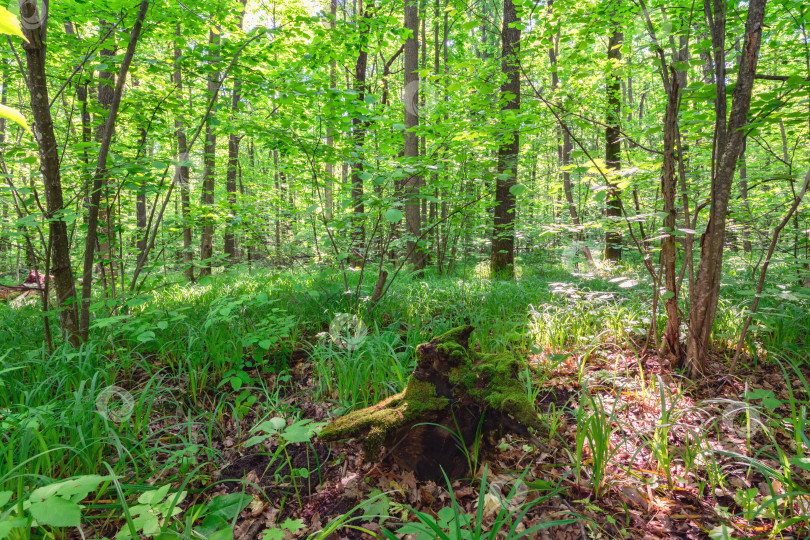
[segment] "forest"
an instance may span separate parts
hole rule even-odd
[[[683,538],[721,540],[810,538],[810,208],[805,197],[810,181],[810,7],[797,0],[14,0],[0,7],[0,412],[0,539],[375,539],[434,540]]]

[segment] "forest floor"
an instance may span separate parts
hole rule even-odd
[[[805,538],[810,532],[810,458],[806,428],[810,372],[801,354],[769,354],[763,341],[758,358],[745,358],[729,376],[729,352],[722,343],[734,343],[731,306],[748,303],[723,300],[726,317],[715,332],[722,337],[706,373],[721,374],[690,382],[643,344],[644,306],[634,278],[579,279],[568,273],[496,285],[480,279],[405,283],[383,302],[367,327],[368,339],[355,350],[329,339],[329,321],[341,307],[322,308],[343,295],[341,285],[325,286],[322,277],[286,281],[259,275],[238,286],[217,282],[179,288],[168,301],[154,295],[146,301],[121,300],[143,309],[137,316],[110,314],[96,325],[132,345],[102,352],[104,339],[79,353],[56,353],[42,361],[35,350],[24,361],[0,355],[0,385],[6,387],[5,423],[19,410],[73,410],[64,426],[50,426],[41,444],[53,448],[75,445],[65,457],[36,462],[39,477],[62,478],[85,474],[106,474],[100,464],[106,460],[127,483],[118,494],[106,492],[102,504],[88,504],[83,536],[109,539],[127,528],[120,509],[141,500],[144,489],[167,485],[189,493],[175,522],[163,519],[164,529],[202,532],[191,510],[224,494],[243,494],[232,520],[234,538],[396,538],[514,538],[544,524],[528,538]],[[485,352],[510,350],[526,361],[521,380],[552,433],[540,441],[509,435],[467,452],[469,475],[446,482],[422,481],[393,463],[384,447],[375,459],[365,459],[357,441],[326,444],[315,435],[321,423],[354,408],[370,405],[402,388],[410,372],[413,347],[448,328],[469,320],[477,328],[472,345]],[[108,376],[107,383],[136,398],[132,418],[116,427],[99,421],[94,404],[70,405],[72,397],[100,369]],[[21,454],[3,457],[0,482],[15,483],[24,460],[42,459],[33,446],[27,459],[23,423],[6,441]],[[770,324],[764,326],[783,341],[801,345],[807,337]],[[32,384],[52,385],[65,396],[37,394],[39,405],[28,391]],[[30,338],[34,325],[20,326],[19,344]],[[71,458],[92,447],[91,457],[84,462]],[[94,439],[82,435],[92,425]]]
[[[328,446],[320,442],[292,444],[286,448],[294,468],[307,468],[309,478],[299,478],[300,504],[296,504],[284,463],[273,465],[271,456],[277,446],[268,443],[265,453],[247,452],[240,446],[238,433],[248,432],[258,419],[248,416],[240,420],[228,418],[229,434],[216,442],[227,466],[210,468],[211,477],[228,481],[210,493],[246,492],[256,500],[236,521],[235,538],[260,538],[259,533],[288,519],[300,520],[296,538],[320,531],[328,522],[351,515],[355,524],[374,533],[408,518],[409,508],[441,517],[443,507],[475,516],[478,507],[482,472],[486,467],[492,494],[506,502],[518,475],[527,470],[525,480],[554,494],[528,511],[516,533],[544,522],[572,519],[576,522],[551,527],[530,537],[557,539],[602,538],[709,538],[709,532],[725,525],[724,538],[767,538],[776,523],[766,506],[756,518],[748,519],[779,484],[769,483],[761,468],[782,469],[773,445],[796,449],[793,433],[760,417],[756,403],[744,395],[762,395],[766,400],[769,416],[791,417],[791,402],[807,402],[806,386],[796,377],[791,388],[778,365],[761,366],[757,371],[741,370],[733,377],[708,377],[694,385],[674,374],[655,354],[636,355],[635,351],[606,346],[592,351],[581,373],[582,357],[573,354],[548,372],[549,377],[536,396],[537,410],[559,416],[558,431],[539,447],[517,436],[508,436],[477,462],[477,481],[457,480],[449,485],[421,481],[386,458],[384,448],[378,460],[364,462],[360,445],[350,442]],[[601,493],[594,493],[593,451],[585,441],[583,472],[576,478],[577,410],[583,391],[603,405],[610,418],[610,440],[603,471]],[[291,372],[297,391],[284,398],[307,418],[326,421],[331,404],[311,401],[311,366],[301,360]],[[663,426],[667,431],[669,465],[663,468],[656,438]],[[342,529],[330,538],[375,538],[359,530]],[[499,506],[485,507],[484,530],[494,522]],[[796,482],[810,486],[810,470],[798,468]],[[530,356],[529,361],[542,367],[549,358],[543,354]],[[717,361],[709,369],[721,374],[727,365]],[[544,496],[543,489],[531,489],[528,498]],[[445,521],[444,531],[452,537],[452,523]],[[810,379],[810,369],[801,369],[804,379]],[[765,389],[767,394],[751,394],[751,389]],[[369,504],[362,503],[375,496],[382,496]]]

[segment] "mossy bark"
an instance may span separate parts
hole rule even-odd
[[[483,354],[470,351],[468,342],[473,326],[463,326],[438,336],[417,347],[418,363],[404,391],[370,407],[352,412],[335,420],[324,428],[319,437],[326,441],[354,438],[362,440],[366,459],[377,459],[381,447],[385,445],[388,454],[404,468],[413,471],[423,478],[442,478],[442,469],[450,476],[462,476],[468,472],[469,464],[459,445],[459,437],[468,449],[496,439],[506,430],[526,435],[547,430],[528,398],[518,376],[519,360],[511,353]]]

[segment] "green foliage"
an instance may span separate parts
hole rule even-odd
[[[436,516],[407,507],[416,520],[401,526],[395,531],[383,529],[383,533],[387,539],[394,540],[397,534],[416,534],[418,540],[438,539],[445,540],[492,540],[503,537],[508,539],[529,538],[539,530],[575,522],[576,519],[551,520],[520,531],[516,528],[532,507],[548,500],[560,492],[559,485],[530,501],[518,503],[516,508],[512,507],[512,500],[519,494],[528,470],[524,471],[519,476],[506,496],[492,496],[488,488],[487,479],[487,467],[484,466],[476,514],[472,515],[465,513],[456,500],[451,483],[447,479],[448,491],[451,501],[451,506],[442,508]],[[490,500],[496,501],[493,523],[485,525],[484,520],[485,508]]]

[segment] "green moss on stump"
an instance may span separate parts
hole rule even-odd
[[[322,430],[319,437],[326,441],[357,437],[362,439],[367,459],[375,457],[381,447],[408,436],[408,430],[417,424],[428,422],[446,422],[452,430],[459,418],[466,416],[466,422],[474,427],[483,414],[487,431],[501,430],[505,427],[528,433],[528,427],[540,432],[545,429],[517,376],[520,365],[517,358],[510,353],[483,354],[469,351],[468,339],[473,327],[463,326],[444,333],[417,347],[417,368],[409,379],[405,390],[371,407],[352,412],[335,420]],[[433,436],[447,435],[440,428]],[[422,446],[429,447],[431,441],[426,441]],[[424,429],[416,430],[424,437]]]
[[[444,397],[437,397],[435,387],[418,380],[411,376],[404,391],[388,398],[373,406],[352,412],[333,421],[320,432],[319,438],[326,441],[362,436],[364,450],[367,457],[376,455],[388,434],[411,422],[415,422],[428,413],[447,409],[449,401]]]

